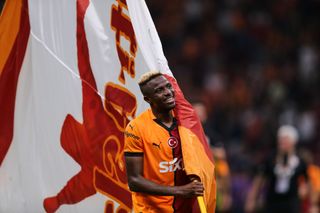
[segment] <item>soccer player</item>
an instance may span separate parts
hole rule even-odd
[[[129,187],[132,192],[132,196],[134,212],[156,212],[163,213],[177,212],[185,213],[192,212],[196,196],[202,196],[204,189],[199,177],[195,176],[187,176],[184,169],[180,138],[177,126],[177,121],[173,112],[175,105],[175,95],[173,87],[167,79],[159,72],[148,72],[142,76],[139,82],[140,89],[144,97],[144,100],[150,104],[150,108],[134,119],[128,125],[125,132],[125,146],[124,150]]]

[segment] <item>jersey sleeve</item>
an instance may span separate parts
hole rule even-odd
[[[143,155],[144,150],[143,147],[143,142],[137,126],[136,126],[134,122],[130,122],[127,126],[124,133],[125,139],[125,143],[124,150],[125,156],[132,156]]]

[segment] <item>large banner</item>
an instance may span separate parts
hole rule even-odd
[[[131,196],[127,185],[123,155],[124,129],[129,121],[148,107],[139,91],[137,80],[142,74],[150,70],[161,70],[175,83],[164,56],[159,38],[144,0],[24,0],[7,0],[0,19],[0,212],[70,212],[130,212],[132,207]],[[181,123],[196,134],[201,140],[200,152],[204,152],[205,160],[213,165],[202,131],[199,132],[198,119],[192,124],[185,119]],[[186,110],[191,108],[187,103],[178,108],[182,113],[181,120]],[[181,92],[180,100],[185,101]]]

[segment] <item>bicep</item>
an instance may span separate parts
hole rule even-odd
[[[136,177],[144,175],[143,174],[143,155],[130,156],[126,155],[125,158],[127,173],[128,178]]]

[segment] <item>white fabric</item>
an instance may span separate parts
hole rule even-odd
[[[61,127],[67,114],[70,114],[82,123],[82,94],[78,68],[76,40],[76,1],[62,0],[29,0],[29,11],[31,30],[29,41],[18,83],[16,102],[14,126],[14,137],[10,148],[0,168],[0,212],[7,213],[27,213],[44,212],[43,205],[43,198],[57,194],[71,177],[75,175],[80,169],[79,165],[63,150],[60,144]],[[92,0],[85,16],[85,28],[89,47],[90,61],[97,85],[99,94],[103,97],[105,84],[110,81],[119,84],[118,77],[120,66],[115,45],[115,35],[110,26],[110,13],[112,4],[118,4],[112,0]],[[148,106],[143,100],[136,82],[140,75],[152,69],[157,69],[172,76],[163,53],[160,41],[144,0],[127,0],[128,6],[138,43],[138,50],[136,58],[136,77],[131,79],[125,72],[126,82],[125,87],[131,91],[137,98],[137,115]],[[74,205],[63,205],[57,212],[104,212],[105,202],[108,198],[98,193]]]
[[[163,52],[161,42],[155,27],[153,21],[146,4],[144,0],[128,0],[127,2],[131,19],[135,32],[138,41],[144,41],[139,43],[139,47],[151,70],[158,70],[168,75],[173,76],[168,66],[168,64]]]

